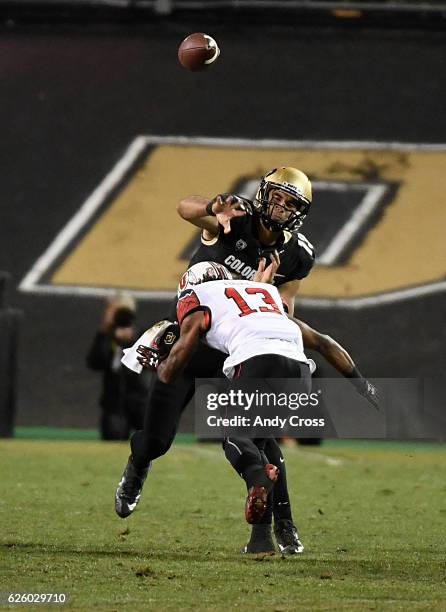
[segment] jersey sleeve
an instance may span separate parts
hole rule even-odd
[[[205,333],[210,329],[211,323],[211,313],[209,308],[205,305],[201,304],[199,298],[193,289],[187,289],[180,294],[177,304],[177,319],[181,328],[182,323],[186,317],[195,312],[199,311],[203,311],[205,316]]]

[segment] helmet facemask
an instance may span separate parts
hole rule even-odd
[[[295,190],[291,189],[279,183],[273,183],[268,181],[262,180],[259,190],[257,200],[260,206],[260,213],[262,221],[266,228],[271,231],[277,232],[285,230],[292,231],[297,230],[301,227],[310,207],[310,202],[300,194],[297,194]],[[275,203],[271,195],[271,191],[278,189],[293,197],[292,205],[295,210],[289,210],[289,216],[282,221],[277,219],[273,219],[274,209],[278,207],[287,209],[287,204]]]

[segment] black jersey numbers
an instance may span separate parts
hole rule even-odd
[[[239,316],[241,317],[249,315],[256,312],[266,312],[275,313],[280,315],[282,314],[278,306],[271,295],[266,289],[257,287],[248,287],[244,289],[245,293],[249,295],[261,294],[263,301],[267,306],[261,306],[258,308],[251,308],[247,302],[234,287],[225,288],[225,296],[229,299],[233,299],[240,311]]]

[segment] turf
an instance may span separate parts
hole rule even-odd
[[[113,495],[128,454],[127,444],[88,442],[14,440],[0,442],[0,461],[2,478],[0,556],[0,592],[66,592],[71,600],[63,608],[77,610],[253,610],[355,610],[446,610],[445,520],[446,516],[446,450],[441,446],[348,445],[286,451],[289,482],[305,551],[299,558],[264,557],[246,558],[237,552],[247,539],[249,530],[243,519],[244,484],[232,472],[217,445],[178,445],[155,464],[137,511],[126,521],[114,516]]]

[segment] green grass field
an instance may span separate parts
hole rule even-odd
[[[70,595],[70,603],[58,607],[76,610],[222,610],[233,608],[244,610],[354,610],[446,610],[446,447],[431,445],[329,444],[319,449],[287,449],[288,475],[296,518],[306,550],[299,558],[263,557],[250,559],[237,553],[250,533],[243,516],[244,484],[232,471],[218,445],[179,444],[155,464],[137,511],[129,519],[121,520],[114,514],[114,491],[128,456],[128,445],[88,442],[12,440],[0,442],[1,484],[0,592],[64,592]]]

